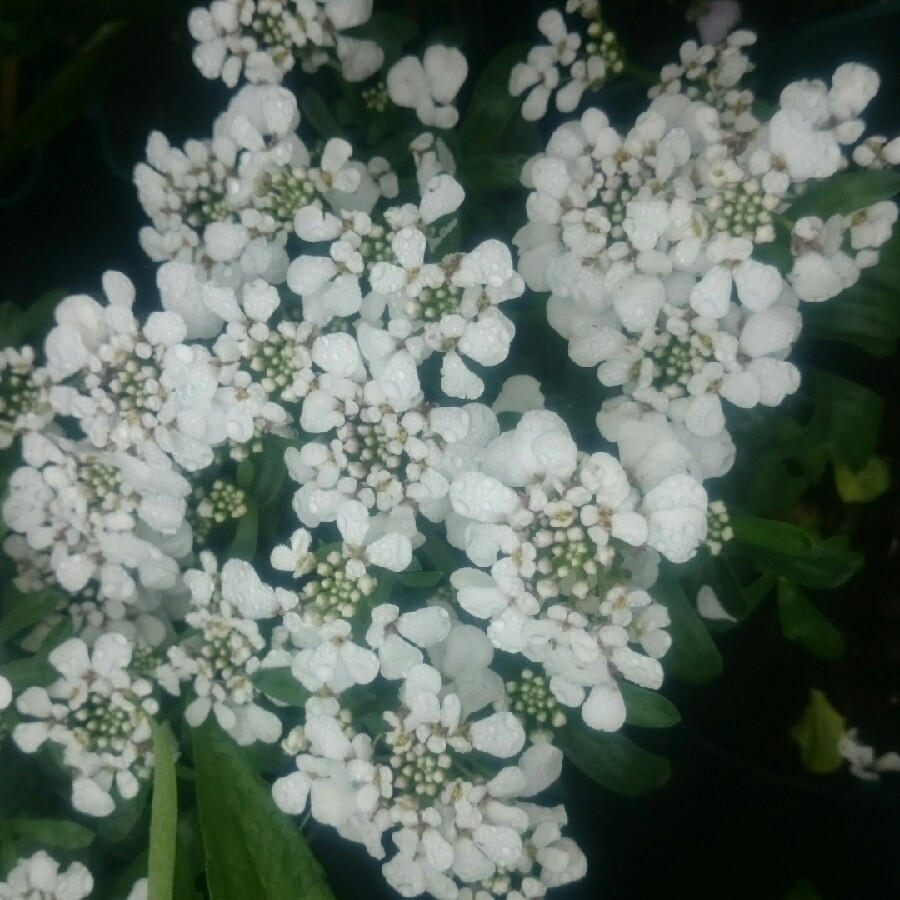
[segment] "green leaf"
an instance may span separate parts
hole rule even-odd
[[[19,693],[28,687],[35,686],[45,686],[58,678],[58,673],[44,656],[32,656],[15,661],[0,666],[0,675],[8,679],[12,687],[14,693]]]
[[[627,715],[626,720],[629,724],[641,727],[663,728],[672,726],[681,721],[680,714],[674,704],[658,692],[640,687],[624,680],[618,683],[625,702]]]
[[[612,791],[628,796],[638,796],[660,788],[668,781],[672,768],[666,759],[642,749],[620,732],[610,734],[595,732],[589,733],[575,724],[569,724],[559,732],[560,746],[568,759],[586,775],[598,784]]]
[[[210,718],[205,725],[194,731],[193,744],[197,778],[196,791],[206,857],[207,878],[210,900],[235,900],[239,898],[264,900],[334,900],[320,867],[296,826],[275,805],[269,787],[245,760],[239,749]]]
[[[529,47],[521,42],[503,48],[487,65],[476,83],[464,118],[460,127],[460,141],[466,151],[461,158],[477,157],[487,154],[497,146],[504,130],[514,117],[520,114],[521,98],[512,98],[508,90],[509,76],[514,65],[524,59]]]
[[[713,679],[721,673],[723,664],[721,656],[707,629],[678,582],[672,579],[661,578],[651,590],[653,597],[668,609],[672,622],[669,631],[672,638],[672,646],[664,658],[664,665],[669,673],[675,677],[690,682],[703,682]]]
[[[421,551],[434,570],[452,574],[459,566],[445,538],[435,529],[424,526],[423,529],[426,539]]]
[[[63,599],[62,595],[52,589],[46,589],[36,593],[28,594],[23,593],[11,585],[4,596],[4,604],[8,608],[0,621],[0,643],[6,642],[11,638],[42,621],[59,606]]]
[[[252,675],[251,679],[255,688],[270,697],[294,707],[303,707],[310,696],[310,692],[292,676],[290,666],[259,669]]]
[[[816,402],[824,405],[829,413],[827,430],[824,440],[837,458],[854,470],[860,470],[875,452],[877,446],[883,412],[884,402],[877,393],[848,379],[818,370],[815,376],[815,390]]]
[[[146,809],[149,792],[149,783],[145,781],[141,785],[138,793],[134,798],[127,800],[119,800],[113,813],[97,822],[97,832],[99,836],[109,843],[116,843],[124,840],[132,834],[144,815]]]
[[[323,96],[311,88],[306,88],[300,95],[299,100],[303,119],[310,124],[325,141],[341,134],[342,130],[337,120],[334,116],[328,103]]]
[[[802,555],[813,547],[813,542],[810,536],[799,528],[788,523],[762,518],[742,516],[735,516],[730,519],[735,538],[744,543],[790,556]]]
[[[900,191],[900,174],[887,170],[879,171],[860,170],[852,172],[837,174],[824,180],[813,182],[787,210],[785,216],[794,221],[805,216],[817,216],[824,219],[836,214],[847,215],[867,207],[877,202],[890,199]]]
[[[795,883],[785,896],[784,900],[822,900],[822,896],[808,879],[801,879]]]
[[[74,631],[74,627],[71,619],[67,617],[57,623],[44,637],[38,649],[40,654],[46,655],[56,647],[66,640],[73,636]]]
[[[343,30],[342,34],[356,38],[371,40],[378,44],[384,54],[385,61],[383,71],[387,71],[400,54],[404,45],[416,37],[418,29],[415,23],[407,17],[393,13],[382,12],[374,15],[365,23],[350,29]]]
[[[829,539],[818,544],[801,556],[785,556],[777,553],[753,549],[752,555],[758,563],[775,573],[801,586],[816,590],[826,590],[838,587],[843,584],[859,570],[864,563],[864,556],[849,549],[836,539]]]
[[[258,512],[256,504],[253,498],[248,496],[246,500],[247,511],[238,521],[234,537],[230,546],[229,558],[237,558],[251,561],[256,551],[258,536]]]
[[[17,838],[27,840],[46,847],[52,847],[68,850],[80,850],[86,848],[93,842],[95,835],[91,830],[75,822],[46,819],[10,819],[4,824]]]
[[[236,473],[236,486],[245,492],[249,492],[254,482],[254,475],[255,475],[253,462],[249,459],[244,459],[239,463]]]
[[[29,304],[22,314],[21,324],[23,341],[34,341],[40,339],[43,335],[54,323],[54,315],[57,305],[66,295],[65,291],[56,289],[45,293]]]
[[[9,347],[19,347],[23,341],[22,310],[15,304],[8,301],[0,304],[0,346]]]
[[[101,25],[75,58],[56,73],[52,80],[37,98],[25,111],[11,132],[0,141],[0,174],[12,164],[18,155],[50,139],[75,118],[88,103],[100,82],[101,71],[108,62],[110,44],[123,26],[124,22],[109,22]]]
[[[842,765],[843,759],[838,750],[838,744],[845,731],[845,720],[831,705],[823,693],[814,689],[810,691],[810,699],[801,716],[790,731],[790,736],[798,745],[802,763],[807,770],[816,773],[826,773],[834,771]]]
[[[154,764],[148,863],[148,900],[171,900],[173,893],[177,840],[178,813],[176,776],[172,749],[166,732],[155,722],[151,722],[153,741]]]
[[[865,503],[873,501],[886,492],[891,482],[890,469],[885,460],[877,456],[872,456],[863,468],[855,472],[838,460],[834,461],[833,470],[835,485],[841,500],[845,503]]]
[[[778,616],[782,631],[786,638],[800,643],[813,653],[826,659],[835,659],[844,655],[846,651],[845,641],[840,633],[805,596],[796,586],[786,579],[780,579],[777,586],[777,604]]]
[[[286,475],[286,468],[284,462],[284,452],[289,443],[283,439],[270,435],[265,441],[262,453],[256,460],[256,479],[253,490],[257,503],[260,508],[272,505],[278,500]]]
[[[404,587],[415,588],[431,588],[440,584],[444,577],[445,572],[439,571],[424,571],[409,571],[401,573],[396,576],[396,582]]]
[[[460,168],[458,178],[467,191],[480,190],[494,191],[521,187],[521,169],[530,157],[523,153],[493,153],[466,157]]]

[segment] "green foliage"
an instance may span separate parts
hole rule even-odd
[[[0,178],[4,175],[21,154],[40,145],[54,136],[80,113],[94,95],[110,65],[112,51],[116,45],[115,39],[124,27],[123,22],[106,22],[98,26],[93,36],[73,59],[60,69],[18,121],[14,129],[0,141]]]
[[[178,806],[176,776],[172,750],[167,733],[160,725],[152,722],[154,763],[148,859],[148,900],[171,900],[173,893],[177,837]]]
[[[668,760],[641,748],[620,732],[609,734],[587,731],[578,724],[571,723],[559,732],[559,744],[568,759],[580,770],[599,785],[614,792],[628,796],[640,796],[662,787],[670,778],[671,768]]]
[[[816,773],[826,773],[834,771],[842,765],[842,758],[838,750],[837,745],[845,730],[845,720],[832,706],[821,691],[813,689],[810,693],[810,699],[802,714],[790,731],[790,736],[798,746],[802,763],[808,771]]]
[[[680,715],[674,704],[658,692],[643,688],[623,680],[618,683],[626,705],[626,723],[640,727],[659,728],[665,728],[673,726],[681,721]]]
[[[0,834],[2,841],[11,840],[27,841],[41,847],[73,851],[85,849],[93,843],[95,836],[91,830],[75,822],[46,819],[12,818],[0,823]]]
[[[794,221],[806,216],[816,216],[825,220],[835,214],[847,215],[893,197],[900,191],[900,174],[889,170],[857,170],[839,174],[811,183],[801,195],[786,211],[785,216]]]
[[[299,683],[293,676],[289,667],[274,667],[261,669],[253,674],[252,681],[255,688],[269,697],[291,706],[302,708],[311,693]]]
[[[783,578],[778,580],[777,591],[777,602],[778,616],[783,634],[790,640],[799,642],[811,652],[824,658],[833,659],[843,656],[847,649],[842,635],[821,613],[797,587],[789,581]]]
[[[410,570],[396,575],[396,582],[404,587],[415,588],[431,588],[436,586],[444,580],[445,573],[441,571],[434,571],[422,570],[416,571]]]
[[[770,551],[754,550],[752,555],[756,562],[766,569],[793,582],[804,587],[816,590],[825,590],[839,587],[851,578],[864,564],[864,557],[859,553],[850,549],[845,538],[833,537],[816,544],[808,551],[801,555],[788,555]]]
[[[0,304],[0,347],[19,347],[29,342],[36,342],[51,325],[55,308],[64,295],[62,291],[54,290],[43,294],[39,297],[24,310],[14,303],[8,301]]]
[[[249,764],[242,751],[209,719],[204,726],[194,731],[193,745],[196,768],[197,799],[206,857],[207,878],[210,900],[234,900],[239,897],[260,900],[333,900],[333,896],[316,861],[296,826],[274,804],[269,787]]]
[[[890,470],[884,459],[878,456],[872,456],[860,470],[854,471],[839,461],[835,461],[833,468],[835,486],[843,503],[865,503],[873,501],[886,492],[891,483]]]
[[[715,678],[722,670],[722,658],[708,631],[679,583],[672,578],[662,577],[651,589],[652,597],[668,609],[672,622],[668,630],[672,638],[672,645],[663,660],[663,664],[669,674],[679,679],[690,682],[704,682]]]
[[[0,643],[6,642],[17,635],[41,622],[53,611],[59,607],[64,598],[59,592],[49,589],[30,594],[23,593],[10,584],[3,596],[3,614],[0,620]]]
[[[402,54],[404,46],[416,37],[418,30],[416,24],[405,16],[394,13],[376,12],[366,23],[351,29],[345,29],[342,33],[353,38],[372,40],[379,44],[384,54],[383,72],[387,72],[393,64]]]
[[[311,125],[323,140],[327,140],[333,137],[341,135],[342,129],[334,115],[329,104],[321,94],[311,88],[306,88],[299,94],[299,104],[304,121]]]
[[[818,892],[810,881],[806,879],[801,879],[795,883],[785,896],[784,900],[822,900],[821,894]]]
[[[259,526],[259,517],[258,510],[255,500],[249,495],[246,500],[247,511],[238,521],[234,536],[227,557],[248,560],[252,560],[257,547]]]
[[[884,357],[892,353],[900,336],[900,305],[897,301],[897,287],[900,283],[900,229],[895,229],[893,235],[880,249],[878,264],[863,270],[857,283],[836,297],[824,303],[806,304],[804,308],[804,332],[820,338],[839,341],[855,345],[873,356]]]
[[[523,60],[529,48],[524,44],[514,44],[504,48],[488,63],[476,82],[466,113],[459,130],[461,144],[468,159],[482,157],[492,153],[499,147],[504,130],[519,116],[521,100],[510,96],[508,89],[510,73],[514,65]]]
[[[47,660],[45,654],[27,657],[0,665],[0,674],[9,681],[14,693],[19,693],[29,687],[39,685],[46,685],[54,681],[57,676],[56,670]]]
[[[810,536],[799,528],[788,523],[755,517],[735,516],[730,519],[735,538],[743,543],[789,556],[800,556],[812,548],[813,542]]]

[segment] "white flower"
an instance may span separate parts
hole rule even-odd
[[[401,59],[389,70],[386,81],[389,94],[394,103],[400,106],[414,109],[420,121],[427,126],[441,128],[453,128],[458,120],[458,111],[451,105],[467,75],[467,62],[462,53],[456,48],[435,44],[428,47],[421,62],[416,57],[408,56]]]
[[[687,475],[671,475],[647,493],[644,497],[641,509],[648,522],[647,543],[673,562],[684,562],[693,557],[706,534],[707,495],[698,481]]]
[[[93,889],[94,882],[89,870],[79,862],[72,862],[67,869],[60,871],[60,864],[44,851],[39,851],[30,857],[18,859],[4,881],[0,885],[0,900],[76,900],[81,900],[89,895]]]

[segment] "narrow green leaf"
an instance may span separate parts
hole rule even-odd
[[[95,835],[91,830],[75,822],[46,819],[9,819],[5,825],[19,838],[34,842],[43,846],[71,850],[80,850],[86,848],[93,842]]]
[[[22,310],[15,304],[8,301],[0,304],[0,346],[19,347],[23,341]]]
[[[253,497],[247,496],[246,501],[247,511],[238,522],[229,552],[229,557],[249,560],[253,558],[257,546],[259,521],[257,507]]]
[[[828,409],[829,417],[825,441],[831,448],[837,458],[854,470],[860,470],[876,450],[879,436],[884,405],[883,399],[875,392],[851,380],[829,373],[817,371],[815,375],[816,402],[822,404]]]
[[[108,61],[109,46],[123,26],[122,22],[110,22],[101,25],[79,55],[57,72],[48,85],[20,118],[12,131],[0,141],[0,173],[10,165],[20,153],[45,142],[73,120],[89,101],[99,83],[101,71]]]
[[[777,588],[777,602],[778,616],[783,634],[790,640],[799,642],[811,652],[824,658],[833,659],[843,656],[846,651],[845,641],[840,633],[805,596],[796,586],[786,579],[780,579]]]
[[[236,486],[245,492],[249,492],[254,482],[254,475],[255,475],[253,462],[249,459],[244,459],[239,463],[236,473]]]
[[[838,744],[845,730],[845,720],[831,705],[823,693],[813,689],[810,693],[810,699],[800,718],[790,730],[790,736],[798,745],[802,763],[807,770],[816,773],[826,773],[834,771],[840,767],[843,761],[838,749]]]
[[[8,608],[0,621],[0,644],[44,620],[52,611],[58,607],[63,599],[62,595],[50,589],[30,594],[23,593],[11,585],[4,594],[4,604]]]
[[[306,88],[300,95],[299,101],[302,114],[305,121],[309,123],[324,140],[340,135],[342,130],[337,120],[334,116],[328,103],[323,96],[311,88]]]
[[[816,545],[806,553],[800,556],[785,556],[777,553],[753,549],[752,555],[756,561],[776,574],[806,588],[817,590],[826,590],[838,587],[851,578],[864,564],[864,556],[843,546],[840,542],[830,539]]]
[[[253,489],[258,506],[262,508],[272,505],[278,500],[286,475],[286,468],[284,462],[284,451],[289,444],[286,440],[270,435],[265,441],[262,454],[256,461],[256,478]]]
[[[119,801],[113,813],[97,822],[97,834],[108,843],[116,843],[124,840],[133,833],[139,822],[146,821],[147,800],[149,795],[149,783],[145,781],[141,785],[138,794],[132,799]]]
[[[40,654],[47,654],[64,641],[72,637],[74,631],[74,627],[70,618],[66,617],[57,623],[44,637],[38,649]]]
[[[446,540],[436,529],[430,529],[426,525],[423,529],[426,539],[421,551],[434,570],[446,573],[452,573],[458,566],[456,559]]]
[[[148,864],[148,900],[172,900],[176,853],[178,816],[176,775],[172,750],[166,733],[156,722],[152,722],[154,765]]]
[[[824,219],[836,214],[847,215],[867,207],[877,202],[890,199],[900,192],[900,174],[889,170],[877,171],[860,170],[838,174],[809,185],[804,192],[786,211],[786,216],[794,221],[805,216],[817,216]]]
[[[414,588],[429,588],[437,586],[443,580],[445,572],[440,571],[409,571],[398,574],[396,578],[397,583],[405,587]]]
[[[702,682],[710,680],[719,675],[723,665],[721,656],[704,624],[678,582],[671,579],[659,579],[651,591],[654,598],[668,609],[672,622],[669,631],[672,638],[672,646],[664,658],[663,663],[668,672],[675,677],[690,682]]]
[[[801,879],[795,883],[785,896],[784,900],[822,900],[822,896],[808,879]]]
[[[627,715],[626,720],[629,724],[641,727],[663,728],[672,726],[681,721],[680,714],[674,704],[658,692],[640,687],[623,680],[619,685],[625,702]]]
[[[57,672],[44,656],[33,656],[0,665],[0,675],[8,679],[15,694],[19,693],[28,687],[35,686],[44,686],[54,681],[58,676]]]
[[[194,732],[193,746],[197,777],[196,791],[206,856],[207,878],[210,900],[235,900],[240,897],[256,900],[334,900],[321,869],[297,828],[274,804],[269,787],[249,765],[236,745],[210,720]]]
[[[41,295],[23,310],[21,322],[22,328],[22,341],[35,341],[41,338],[46,331],[54,324],[54,313],[59,301],[66,296],[66,292],[62,290],[52,290]]]
[[[465,158],[487,154],[498,145],[501,135],[514,116],[518,116],[522,98],[511,98],[508,88],[510,72],[515,64],[523,60],[528,49],[527,45],[518,43],[503,48],[487,65],[476,83],[464,118],[460,127],[460,141],[467,152],[462,156]]]
[[[291,706],[298,707],[303,707],[310,696],[310,692],[294,678],[289,667],[275,667],[260,669],[254,673],[251,679],[255,688],[270,697]]]
[[[523,153],[493,153],[466,157],[465,162],[460,168],[458,178],[467,190],[482,190],[495,191],[521,187],[521,170],[530,157]]]
[[[559,732],[560,746],[568,759],[586,775],[598,784],[612,791],[628,796],[638,796],[660,788],[668,781],[672,768],[666,759],[642,749],[620,732],[610,734],[595,732],[589,733],[577,725],[571,723]]]
[[[813,542],[810,536],[799,528],[789,523],[762,518],[743,516],[734,516],[731,520],[735,538],[742,542],[789,556],[801,555],[813,548]]]

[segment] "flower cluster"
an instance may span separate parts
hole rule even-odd
[[[363,81],[380,68],[383,62],[383,51],[375,42],[346,36],[342,32],[367,23],[372,13],[372,0],[215,0],[208,9],[201,7],[193,9],[188,20],[189,31],[197,43],[193,56],[195,64],[203,76],[210,79],[220,78],[229,87],[235,87],[242,76],[252,83],[279,83],[299,58],[303,72],[311,73],[326,65],[337,65],[347,81]]]
[[[525,95],[521,115],[528,121],[539,120],[547,114],[548,104],[555,91],[555,104],[558,111],[565,114],[573,112],[579,105],[585,92],[597,91],[610,79],[622,73],[626,61],[616,35],[606,24],[600,14],[600,4],[591,0],[568,0],[565,12],[576,13],[587,22],[585,40],[577,29],[570,32],[563,14],[557,9],[548,9],[538,18],[537,27],[547,42],[530,49],[525,62],[515,65],[510,73],[509,90],[513,96]]]
[[[80,638],[72,638],[52,650],[48,660],[61,677],[47,687],[30,687],[20,694],[15,702],[18,712],[27,718],[15,727],[12,739],[23,752],[33,753],[48,741],[62,747],[62,762],[73,774],[72,802],[75,809],[91,816],[108,816],[115,807],[115,798],[133,798],[153,767],[150,717],[158,711],[158,703],[153,697],[154,684],[148,678],[132,675],[133,651],[130,641],[121,634],[108,633],[99,637],[91,651]]]
[[[281,747],[287,771],[273,786],[274,802],[288,815],[310,814],[383,861],[384,877],[403,895],[465,900],[536,898],[585,874],[585,855],[563,832],[567,814],[552,796],[568,739],[594,740],[624,727],[629,692],[660,689],[672,622],[657,587],[660,569],[720,550],[733,533],[725,507],[708,499],[703,481],[727,472],[735,455],[723,403],[774,406],[798,387],[798,370],[786,359],[800,328],[800,303],[829,299],[873,265],[898,216],[892,202],[825,219],[790,214],[806,182],[838,173],[850,144],[859,165],[890,165],[897,143],[862,137],[860,116],[878,80],[865,66],[841,66],[832,81],[791,84],[768,122],[758,120],[739,78],[749,69],[744,32],[715,47],[688,45],[654,91],[649,108],[624,136],[595,108],[555,130],[546,149],[525,166],[528,223],[515,235],[520,261],[498,237],[463,242],[460,209],[466,198],[448,141],[427,130],[410,142],[396,172],[381,155],[362,161],[343,137],[306,144],[294,95],[278,83],[298,58],[306,72],[330,64],[352,83],[381,67],[382,50],[355,31],[372,13],[365,0],[218,0],[190,15],[198,68],[232,86],[246,78],[207,138],[176,148],[154,133],[134,180],[151,223],[140,238],[157,271],[161,309],[139,318],[132,283],[118,272],[103,275],[104,300],[77,294],[60,302],[38,366],[30,348],[0,354],[0,444],[22,450],[2,507],[18,589],[59,597],[54,609],[21,636],[21,648],[48,651],[55,680],[18,692],[13,740],[26,753],[49,745],[73,778],[73,807],[98,818],[139,795],[152,767],[151,717],[180,708],[189,727],[213,718],[237,744]],[[605,449],[585,453],[527,374],[491,386],[491,370],[509,357],[516,330],[507,308],[526,291],[550,291],[546,314],[578,365],[594,368],[608,390],[596,418]],[[510,88],[531,120],[544,115],[550,95],[567,114],[624,63],[595,1],[572,2],[565,9],[588,21],[586,42],[554,10],[538,22],[547,42],[512,70]],[[434,43],[420,57],[403,56],[362,100],[410,108],[427,128],[452,129],[467,64],[459,50]],[[7,884],[27,890],[90,890],[90,875],[75,866],[61,876],[49,858],[35,857],[15,867]],[[792,254],[783,272],[765,254],[780,235]],[[13,703],[11,686],[0,678],[0,707]]]
[[[615,130],[601,111],[593,108],[555,130],[545,152],[531,159],[523,171],[529,223],[516,234],[522,275],[531,289],[550,292],[547,311],[549,324],[567,340],[570,358],[580,366],[595,367],[600,384],[618,393],[603,401],[596,420],[603,438],[618,444],[620,460],[637,480],[664,455],[701,480],[725,474],[734,462],[735,448],[726,424],[726,403],[741,408],[777,405],[800,385],[797,368],[786,358],[801,329],[800,304],[829,299],[856,282],[862,269],[873,265],[897,218],[897,204],[882,201],[847,215],[790,217],[793,202],[812,180],[830,177],[849,164],[842,148],[858,142],[864,129],[859,116],[878,89],[878,75],[863,65],[845,64],[836,69],[830,86],[820,81],[798,81],[786,87],[772,116],[763,123],[752,112],[754,96],[740,85],[751,64],[743,51],[754,39],[748,32],[735,32],[717,46],[684,44],[679,64],[665,67],[648,108],[624,136]],[[792,260],[784,272],[771,262],[766,250],[780,229],[789,229]]]

